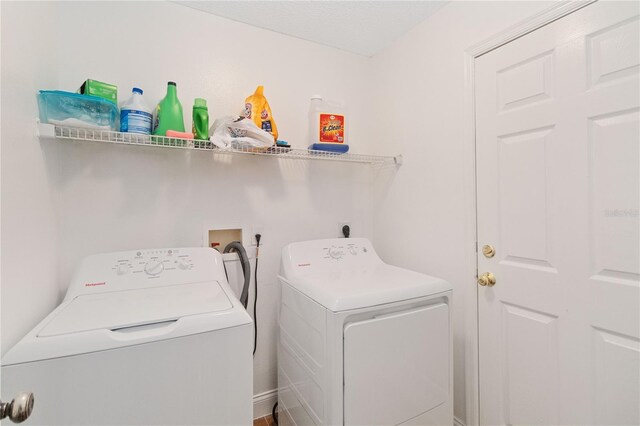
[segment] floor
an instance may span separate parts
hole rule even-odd
[[[259,418],[254,419],[253,422],[253,426],[275,426],[275,423],[271,415],[267,415],[267,416]]]

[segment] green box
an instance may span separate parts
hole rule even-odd
[[[96,96],[100,97],[112,102],[117,106],[117,86],[111,84],[105,83],[99,81],[88,79],[82,85],[78,90],[77,93],[89,95]]]

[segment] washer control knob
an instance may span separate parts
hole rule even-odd
[[[164,269],[164,264],[162,261],[154,260],[150,260],[145,266],[145,272],[150,275],[155,275],[153,276],[160,274]]]
[[[122,275],[126,274],[129,270],[129,265],[125,264],[118,264],[117,269],[117,273],[118,275]]]
[[[353,255],[357,255],[357,248],[353,246],[350,246],[349,248],[349,252]]]
[[[178,261],[178,265],[179,269],[185,270],[189,268],[190,266],[190,262],[187,260],[185,259],[181,259]]]

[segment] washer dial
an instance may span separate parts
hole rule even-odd
[[[182,270],[185,270],[190,268],[191,267],[191,263],[190,260],[186,259],[182,259],[178,260],[178,268]]]
[[[150,260],[150,261],[146,263],[145,268],[144,268],[146,273],[153,276],[158,275],[163,272],[164,268],[164,264],[163,261],[157,260]]]

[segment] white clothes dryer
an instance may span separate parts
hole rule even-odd
[[[12,395],[22,391],[33,391],[35,398],[34,410],[26,425],[202,425],[250,425],[252,421],[252,366],[253,328],[251,319],[228,285],[220,252],[207,248],[176,248],[120,252],[86,257],[77,269],[63,302],[2,358],[1,378],[3,394]]]
[[[281,425],[453,425],[451,286],[444,280],[385,264],[377,255],[369,240],[361,238],[310,241],[290,244],[283,249],[281,267],[282,299],[279,314],[278,376],[279,395],[278,399],[279,421]]]

